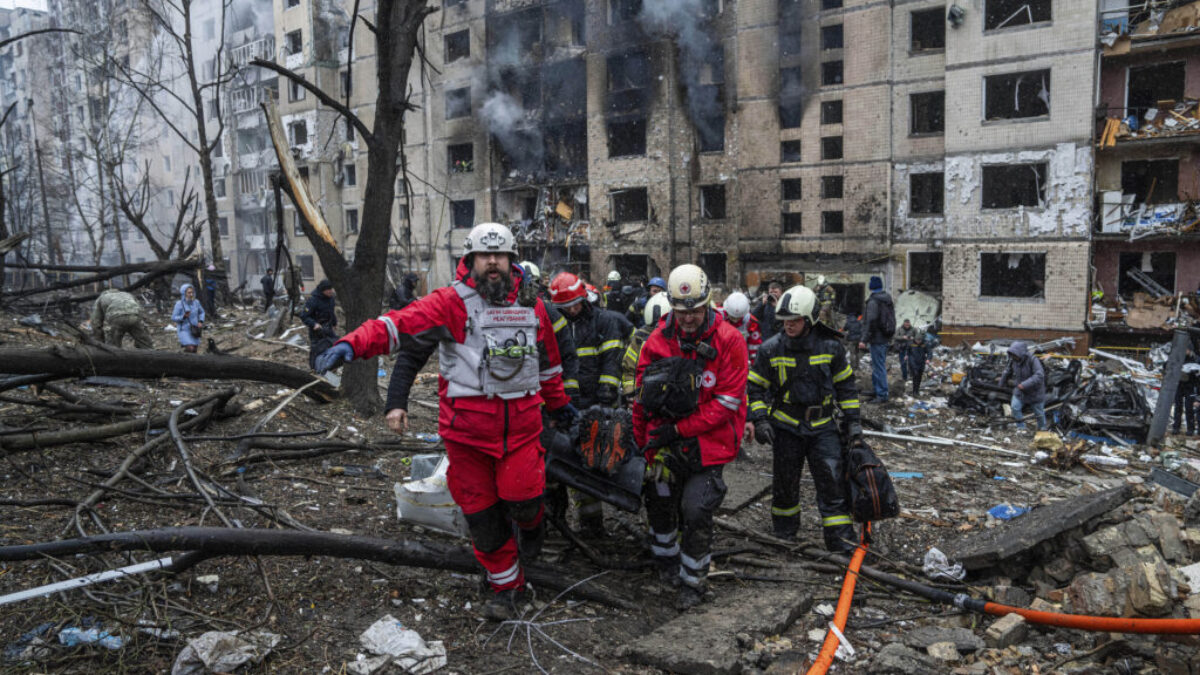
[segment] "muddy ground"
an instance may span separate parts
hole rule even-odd
[[[262,629],[283,636],[266,660],[238,672],[340,673],[363,652],[358,635],[386,613],[447,648],[448,672],[661,672],[617,654],[676,616],[673,594],[648,571],[604,571],[553,532],[544,557],[576,580],[602,573],[597,582],[638,604],[635,612],[539,593],[541,635],[525,627],[500,627],[479,618],[480,578],[476,575],[321,557],[226,558],[210,560],[176,577],[152,574],[0,607],[0,650],[18,644],[21,636],[48,623],[55,630],[95,622],[127,639],[121,649],[54,644],[31,659],[0,659],[0,672],[167,672],[187,640],[207,631]],[[227,488],[280,508],[308,528],[398,539],[421,538],[453,543],[453,539],[397,520],[392,485],[408,477],[410,456],[437,447],[416,435],[436,432],[435,379],[429,370],[413,394],[412,429],[400,450],[380,417],[362,418],[341,402],[321,404],[299,396],[263,429],[270,432],[320,431],[319,437],[364,442],[369,449],[251,466],[241,474],[227,458],[237,441],[191,441],[194,464]],[[998,504],[1031,507],[1122,483],[1149,470],[1135,458],[1126,470],[1048,470],[1015,456],[978,449],[878,441],[872,443],[891,471],[922,474],[895,480],[905,515],[877,527],[871,565],[916,578],[927,549],[1002,524],[985,512]],[[782,586],[810,591],[814,607],[781,634],[745,638],[740,669],[773,672],[802,672],[819,645],[813,632],[829,622],[820,612],[836,602],[842,574],[814,570],[799,550],[821,540],[810,478],[803,489],[803,539],[790,547],[738,533],[736,527],[764,534],[770,532],[769,449],[749,443],[734,466],[751,498],[742,509],[727,503],[717,532],[712,580],[717,599],[770,595]],[[79,500],[93,490],[147,436],[135,434],[99,442],[0,455],[0,545],[26,544],[79,535],[69,505],[15,506],[14,502],[52,497]],[[934,661],[919,649],[917,667],[927,672],[1156,672],[1162,638],[1129,638],[1119,648],[1090,652],[1111,639],[1105,634],[1037,629],[1008,649],[981,649],[953,661]],[[187,525],[219,525],[186,480],[175,450],[169,444],[152,454],[135,482],[126,481],[78,525],[86,534]],[[877,659],[878,652],[922,626],[965,627],[981,637],[993,619],[931,604],[863,578],[845,634],[858,653],[835,672],[883,672],[893,666]],[[240,405],[270,399],[252,412],[213,422],[195,435],[230,437],[245,433],[290,391],[278,386],[249,382],[157,380],[133,386],[103,386],[67,379],[66,388],[90,402],[129,406],[139,414],[167,412],[173,404],[235,385]],[[1031,454],[1031,435],[944,407],[951,367],[935,362],[921,400],[895,396],[890,404],[864,406],[867,418],[896,427],[930,424],[917,432],[978,442]],[[0,595],[158,556],[138,552],[0,564]],[[253,338],[261,313],[233,308],[208,331],[222,350],[307,368],[307,352],[300,347]],[[64,401],[45,389],[22,388],[0,394],[0,422],[6,430],[36,426],[52,429],[111,421],[99,415],[57,415],[46,405]],[[607,510],[607,538],[589,543],[608,557],[631,563],[647,559],[642,517]],[[72,342],[65,332],[55,338],[0,316],[2,346],[42,346]],[[939,582],[945,587],[984,595],[1005,582],[995,571],[963,583]],[[155,314],[148,322],[158,350],[179,349],[165,317]],[[255,510],[225,506],[221,510],[247,527],[277,527]],[[357,477],[337,472],[344,465],[379,468]],[[1152,505],[1156,496],[1140,485],[1134,504]],[[1019,578],[1007,581],[1035,596],[1039,589]],[[157,637],[137,630],[149,625],[172,632]]]

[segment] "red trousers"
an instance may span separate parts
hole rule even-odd
[[[535,436],[518,447],[510,447],[506,453],[497,457],[479,451],[472,446],[446,440],[445,444],[450,463],[447,479],[451,495],[467,516],[470,523],[475,555],[487,572],[488,580],[495,591],[524,587],[524,577],[519,562],[517,542],[512,535],[512,523],[525,530],[533,530],[541,524],[543,510],[539,504],[531,505],[531,500],[540,500],[545,488],[544,450]],[[523,507],[514,510],[515,504]]]

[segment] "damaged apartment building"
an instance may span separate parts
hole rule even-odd
[[[1101,214],[1113,203],[1124,221],[1164,217],[1163,204],[1194,220],[1188,201],[1196,189],[1189,122],[1169,125],[1175,114],[1200,121],[1191,87],[1194,34],[1143,36],[1130,32],[1150,19],[1114,0],[915,0],[884,3],[852,0],[446,0],[423,28],[425,67],[409,78],[415,109],[406,120],[409,185],[398,185],[394,222],[410,263],[433,287],[448,282],[464,236],[473,224],[493,219],[513,227],[523,257],[549,271],[572,270],[597,281],[614,268],[627,278],[660,275],[682,262],[699,263],[719,287],[761,290],[768,280],[813,283],[822,274],[838,288],[842,313],[860,311],[870,276],[880,275],[893,295],[909,288],[938,297],[947,330],[976,338],[1086,336],[1091,284],[1115,293],[1128,266],[1165,277],[1186,267],[1195,246],[1172,232],[1133,241]],[[306,166],[334,232],[352,244],[366,159],[349,128],[296,87],[280,83],[280,108],[302,166]],[[347,79],[344,37],[350,3],[339,0],[276,0],[276,36],[282,60],[328,89],[348,94],[355,110],[373,101],[370,33],[355,36],[353,83]],[[1132,131],[1099,148],[1105,117],[1125,118],[1152,107],[1160,117],[1153,137]],[[1132,44],[1104,47],[1105,25],[1121,14]],[[306,276],[322,274],[302,240],[295,243]],[[1169,285],[1197,283],[1186,274]]]
[[[1092,316],[1092,332],[1110,344],[1128,344],[1141,336],[1161,334],[1161,310],[1133,311],[1135,295],[1164,296],[1195,292],[1200,284],[1200,120],[1200,24],[1200,2],[1160,3],[1156,6],[1102,1],[1099,26],[1100,56],[1099,102],[1096,117],[1097,152],[1095,176],[1098,209],[1093,240],[1093,287],[1106,295],[1102,314]]]

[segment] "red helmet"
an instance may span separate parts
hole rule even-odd
[[[563,272],[553,278],[549,288],[551,300],[555,307],[562,308],[574,305],[585,299],[587,295],[585,284],[575,275],[567,272]]]

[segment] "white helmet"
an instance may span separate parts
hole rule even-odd
[[[607,282],[621,281],[621,276],[620,272],[616,270],[613,270],[608,273],[607,278]]]
[[[531,261],[523,261],[519,264],[528,274],[533,281],[536,282],[540,280],[541,274],[539,267]]]
[[[816,283],[817,287],[822,286],[826,284],[826,277],[823,275],[818,275]]]
[[[788,320],[800,318],[805,318],[809,324],[814,324],[814,310],[816,303],[816,295],[811,289],[803,285],[796,285],[784,292],[776,306],[775,318],[782,320]]]
[[[671,271],[668,280],[668,293],[672,309],[684,310],[697,308],[707,305],[711,297],[711,290],[707,276],[701,268],[692,264],[683,264]]]
[[[464,243],[463,256],[478,252],[507,253],[515,257],[516,253],[514,236],[509,228],[501,224],[495,223],[481,223],[473,228],[468,234]]]
[[[734,292],[727,297],[724,303],[723,308],[725,315],[735,320],[740,320],[748,314],[750,309],[750,303],[748,297],[744,294],[740,292]]]
[[[643,317],[646,326],[655,327],[661,318],[670,312],[671,306],[666,294],[658,293],[647,300],[646,304],[643,310]]]

